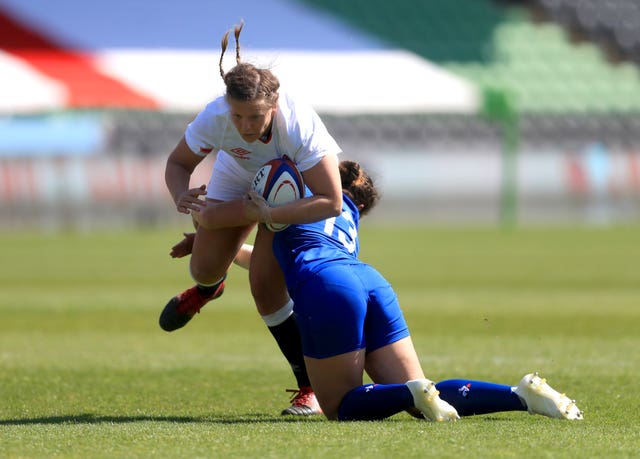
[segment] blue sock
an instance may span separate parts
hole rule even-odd
[[[512,386],[480,381],[461,379],[452,379],[439,382],[435,386],[440,393],[440,397],[456,408],[460,416],[467,416],[506,411],[521,411],[526,410],[526,406],[512,390]]]
[[[405,384],[378,385],[370,384],[357,387],[348,392],[344,397],[340,405],[338,412],[338,420],[342,421],[353,420],[378,420],[383,419],[410,408],[414,406],[414,402],[412,394]]]

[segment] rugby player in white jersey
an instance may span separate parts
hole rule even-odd
[[[197,284],[172,298],[161,313],[160,326],[168,332],[183,327],[208,301],[222,296],[227,271],[241,246],[255,226],[255,222],[246,219],[242,210],[241,199],[248,189],[256,171],[269,160],[286,155],[296,163],[313,195],[285,206],[280,210],[284,222],[311,222],[337,216],[342,208],[342,194],[338,163],[339,147],[313,109],[279,91],[279,82],[272,72],[241,61],[239,39],[242,28],[241,24],[235,28],[236,66],[227,72],[223,70],[223,58],[228,42],[228,33],[223,36],[219,68],[226,87],[226,93],[208,104],[187,127],[184,136],[170,154],[166,164],[165,181],[178,211],[187,214],[201,211],[206,201],[208,213],[224,208],[238,210],[234,227],[212,230],[197,227],[192,241],[188,235],[183,244],[191,245],[190,274]],[[290,364],[298,384],[290,406],[282,414],[305,415],[322,413],[309,383],[301,349],[299,332],[292,314],[293,304],[288,295],[283,276],[271,249],[273,234],[260,225],[257,232],[249,273],[251,291],[259,313]],[[191,176],[198,164],[209,154],[217,154],[209,185],[189,189]]]

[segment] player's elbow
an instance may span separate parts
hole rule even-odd
[[[331,217],[336,217],[340,215],[341,213],[341,206],[339,207],[333,206],[331,209]]]
[[[330,211],[330,217],[335,217],[340,215],[342,211],[342,207],[343,203],[342,200],[342,196],[340,195],[335,198],[330,200],[329,213]]]

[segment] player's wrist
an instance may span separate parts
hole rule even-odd
[[[262,207],[260,209],[260,223],[269,224],[273,224],[272,212],[272,208],[267,205],[268,206]]]

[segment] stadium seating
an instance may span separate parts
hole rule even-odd
[[[534,146],[555,145],[573,147],[597,138],[609,145],[627,148],[640,145],[640,84],[637,65],[632,62],[611,63],[600,47],[587,41],[574,42],[563,25],[569,26],[575,18],[585,19],[589,14],[602,16],[598,23],[621,23],[610,18],[629,11],[629,18],[633,19],[633,0],[594,0],[575,2],[571,0],[535,0],[525,1],[459,0],[416,2],[412,0],[381,1],[377,0],[298,0],[338,16],[387,42],[390,46],[405,47],[484,87],[496,88],[513,96],[519,117],[523,144]],[[324,116],[328,127],[345,147],[389,144],[441,146],[480,144],[496,145],[500,143],[499,128],[487,120],[475,116],[453,115]],[[138,151],[166,150],[184,127],[184,116],[173,121],[165,116],[161,122],[135,121],[133,114],[118,121],[112,140],[121,149],[126,147],[128,138],[146,129],[150,134],[138,137]],[[549,10],[550,21],[539,21],[540,14],[532,14],[529,8],[536,5]]]
[[[640,4],[634,0],[538,0],[539,5],[543,8],[550,17],[566,26],[584,33],[588,38],[607,47],[614,47],[627,59],[640,63]]]
[[[378,1],[301,0],[316,7],[327,10],[381,38],[390,45],[409,49],[483,86],[497,87],[514,94],[519,112],[591,113],[640,112],[640,80],[637,66],[630,61],[611,65],[602,49],[590,42],[573,42],[571,34],[562,26],[572,23],[572,17],[588,18],[597,14],[600,19],[594,23],[616,25],[616,33],[630,43],[637,43],[640,38],[639,4],[633,0],[592,0],[576,2],[572,0],[546,0],[540,3],[558,16],[549,16],[556,21],[537,22],[528,7],[535,6],[535,1],[458,0],[421,2],[402,0],[391,2]]]

